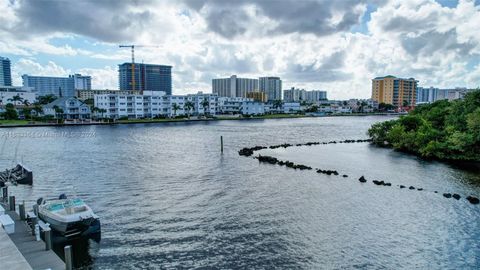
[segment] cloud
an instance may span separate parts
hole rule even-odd
[[[207,21],[210,30],[226,38],[232,38],[246,33],[251,31],[253,36],[257,36],[257,38],[262,38],[274,35],[294,33],[306,33],[321,36],[329,35],[335,33],[349,31],[351,27],[359,23],[366,10],[366,1],[348,0],[337,1],[321,0],[305,0],[301,1],[291,0],[276,1],[274,0],[259,0],[255,1],[251,0],[236,1],[200,0],[186,0],[186,4],[193,10],[200,13]]]
[[[109,66],[104,67],[95,69],[91,68],[83,68],[76,71],[76,73],[79,73],[83,75],[88,75],[92,77],[92,89],[118,89],[118,71],[117,67]]]
[[[144,31],[148,26],[152,19],[152,13],[148,10],[148,6],[151,5],[151,1],[122,1],[108,0],[96,1],[92,0],[72,1],[47,1],[21,0],[14,8],[15,14],[19,22],[10,29],[27,39],[34,33],[38,35],[47,34],[54,32],[64,32],[82,35],[109,42],[117,42],[127,40],[134,40],[135,33]]]
[[[13,63],[12,70],[12,77],[14,85],[22,85],[21,78],[22,75],[25,74],[41,76],[53,76],[64,77],[71,73],[71,71],[62,67],[58,65],[52,61],[49,61],[46,65],[42,65],[39,63],[33,60],[25,58],[22,58],[17,61]]]
[[[353,0],[332,1],[254,0],[223,1],[219,0],[151,1],[62,1],[0,0],[0,37],[0,52],[17,57],[16,74],[26,73],[52,75],[76,72],[92,75],[94,88],[117,88],[117,64],[130,60],[130,51],[116,48],[119,42],[160,45],[158,48],[139,48],[135,51],[137,62],[173,65],[174,93],[179,94],[200,91],[210,92],[212,78],[228,76],[235,74],[243,77],[282,76],[285,88],[293,86],[309,89],[327,89],[331,98],[370,97],[371,78],[388,74],[404,77],[415,77],[424,85],[444,87],[464,86],[475,87],[479,85],[480,37],[477,30],[480,23],[480,9],[473,1],[461,0],[453,7],[444,7],[432,0],[391,0],[387,1]],[[71,59],[72,66],[61,67],[50,61],[53,54],[64,63]],[[360,24],[365,30],[361,32],[350,31]]]

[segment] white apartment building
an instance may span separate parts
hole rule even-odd
[[[241,107],[241,114],[246,115],[261,115],[265,114],[265,105],[263,102],[253,101],[243,101]]]
[[[301,111],[301,107],[300,103],[296,102],[287,102],[282,104],[282,111],[285,113],[296,113],[300,111]]]
[[[144,91],[143,95],[139,94],[127,94],[113,93],[94,95],[94,106],[107,111],[104,113],[98,113],[108,118],[115,119],[127,117],[130,118],[146,118],[163,116],[164,117],[172,117],[184,115],[216,115],[218,109],[217,102],[218,96],[211,94],[204,94],[200,92],[196,94],[182,95],[167,95],[162,91]],[[186,104],[192,104],[191,108]]]
[[[287,102],[298,102],[303,101],[311,103],[319,103],[319,102],[327,99],[327,93],[326,91],[318,90],[313,90],[309,91],[302,89],[297,89],[293,87],[291,89],[285,90],[284,91],[284,101]]]
[[[11,103],[15,105],[21,105],[25,104],[22,102],[26,101],[31,104],[35,102],[36,100],[36,94],[33,92],[31,92],[31,89],[27,88],[12,86],[0,86],[0,105],[5,105],[9,103]],[[16,96],[18,96],[23,100],[14,102],[12,100]]]
[[[218,106],[217,113],[220,114],[240,114],[242,110],[242,106],[244,102],[254,102],[253,99],[249,98],[237,97],[232,98],[224,97],[218,97]]]

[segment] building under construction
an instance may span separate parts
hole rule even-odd
[[[151,91],[164,91],[168,95],[172,95],[172,66],[149,64],[143,64],[135,63],[133,66],[132,63],[124,63],[119,66],[119,86],[120,90],[131,91],[142,91],[146,90]],[[132,67],[134,67],[134,72],[132,72]],[[132,86],[133,81],[132,76],[134,77],[134,82]]]

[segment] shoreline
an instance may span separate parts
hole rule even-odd
[[[366,116],[397,116],[402,114],[396,113],[356,113],[354,114],[337,114],[317,116],[307,115],[290,115],[286,114],[272,115],[268,115],[257,117],[221,117],[217,118],[195,119],[184,119],[186,118],[177,119],[173,118],[169,119],[144,119],[122,120],[114,122],[100,122],[78,123],[64,123],[60,124],[54,123],[41,123],[43,122],[32,124],[2,124],[0,119],[0,129],[5,128],[32,127],[50,127],[81,126],[108,125],[148,124],[153,123],[161,123],[184,122],[188,123],[191,122],[202,122],[231,120],[238,121],[258,120],[279,119],[313,118],[334,117],[357,116],[355,117]]]

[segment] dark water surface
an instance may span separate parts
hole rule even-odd
[[[256,159],[238,156],[239,148],[263,145],[366,138],[365,132],[373,122],[388,120],[383,116],[369,117],[342,117],[241,121],[48,128],[0,129],[0,135],[9,133],[0,162],[2,168],[12,165],[16,145],[19,144],[17,157],[34,171],[34,186],[11,188],[18,201],[25,199],[31,203],[39,197],[48,197],[63,193],[80,195],[96,212],[102,220],[102,241],[89,247],[93,269],[171,268],[259,269],[480,269],[480,206],[470,204],[463,198],[468,195],[480,196],[480,171],[464,170],[442,163],[422,161],[412,156],[373,147],[366,143],[287,148],[261,151],[279,158],[323,169],[334,169],[351,176],[347,178],[322,175],[311,171],[300,171],[272,165],[259,164]],[[378,187],[370,182],[362,185],[357,180],[362,174],[369,180],[376,179],[390,181],[393,187]],[[462,200],[447,199],[432,191],[462,194]],[[422,187],[425,191],[413,191],[397,188],[398,184]],[[220,154],[220,134],[225,138],[225,152]]]

